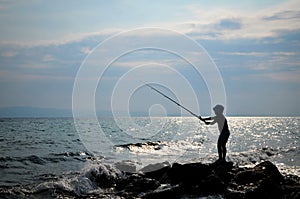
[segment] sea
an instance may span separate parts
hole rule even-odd
[[[73,118],[0,118],[0,198],[63,198],[64,193],[71,193],[78,197],[98,194],[100,195],[105,192],[89,178],[95,169],[108,164],[116,172],[124,171],[131,172],[149,171],[159,169],[161,165],[170,165],[175,162],[184,163],[195,162],[212,163],[218,158],[216,145],[219,133],[216,125],[205,125],[196,118],[190,117],[143,117],[125,118],[99,117],[97,129],[94,123],[89,123],[89,118],[82,119],[85,125],[84,133],[78,131]],[[231,161],[237,166],[253,166],[263,161],[269,160],[277,166],[282,174],[286,175],[290,174],[300,176],[300,117],[227,117],[230,130],[230,136],[227,145],[227,161]],[[99,136],[106,137],[99,140]],[[103,139],[110,143],[103,143]]]

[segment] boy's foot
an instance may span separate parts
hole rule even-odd
[[[224,159],[219,159],[215,161],[215,163],[222,164],[222,163],[226,163],[226,160]]]
[[[221,163],[222,161],[222,159],[219,159],[214,162],[215,163]]]

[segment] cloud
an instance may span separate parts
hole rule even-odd
[[[83,47],[82,49],[81,47],[81,52],[85,54],[88,54],[92,52],[92,50],[88,47]]]
[[[252,56],[257,57],[270,56],[274,55],[272,56],[294,56],[298,54],[295,52],[287,52],[289,51],[285,52],[284,51],[276,52],[255,52],[253,51],[249,52],[246,51],[242,52],[219,52],[217,53],[225,55],[240,56]]]
[[[11,58],[9,57],[13,57],[17,55],[19,53],[16,51],[5,51],[1,53],[1,56]]]
[[[269,73],[261,75],[261,76],[269,78],[277,81],[292,82],[296,83],[300,83],[300,70],[297,70],[293,71],[286,71],[273,73]]]
[[[219,52],[219,54],[227,55],[238,56],[253,56],[257,57],[257,56],[259,57],[268,55],[270,53],[262,52]]]
[[[121,32],[125,30],[124,29],[114,28],[108,28],[103,30],[94,32],[79,33],[75,33],[69,34],[61,38],[58,38],[54,40],[44,40],[24,41],[25,42],[17,41],[12,41],[0,40],[0,46],[20,48],[26,47],[25,48],[33,47],[37,47],[58,46],[70,44],[80,43],[84,42],[89,43],[93,43],[96,41],[98,45],[98,43],[108,38],[113,35]]]
[[[276,13],[270,16],[267,16],[262,19],[267,20],[274,21],[277,20],[299,20],[300,16],[300,11],[296,10],[297,11],[293,10],[286,10],[288,11],[284,11]]]
[[[276,37],[283,31],[294,31],[300,28],[300,3],[295,1],[290,1],[287,3],[283,3],[279,5],[269,7],[265,9],[257,10],[251,12],[235,9],[204,9],[203,7],[195,5],[187,7],[187,10],[194,14],[194,16],[197,20],[192,21],[179,24],[175,27],[179,31],[186,33],[197,39],[215,39],[226,40],[248,38],[260,39],[270,37]]]

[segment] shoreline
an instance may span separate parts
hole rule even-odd
[[[73,183],[74,188],[70,188],[71,183],[64,186],[58,182],[46,182],[32,187],[28,186],[6,187],[0,187],[0,197],[5,198],[36,198],[38,197],[49,198],[59,197],[68,198],[145,198],[149,199],[156,198],[189,198],[215,196],[220,198],[299,198],[300,194],[300,176],[292,175],[283,175],[273,163],[269,161],[264,161],[253,167],[243,167],[235,165],[231,162],[217,162],[204,164],[200,162],[189,163],[183,164],[175,163],[171,165],[165,165],[155,170],[133,173],[121,171],[110,165],[100,164],[96,167],[91,169],[80,176]]]

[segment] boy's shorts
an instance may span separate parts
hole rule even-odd
[[[226,144],[230,135],[230,134],[229,130],[228,132],[222,132],[219,136],[218,140],[218,144],[224,145],[225,144]]]

